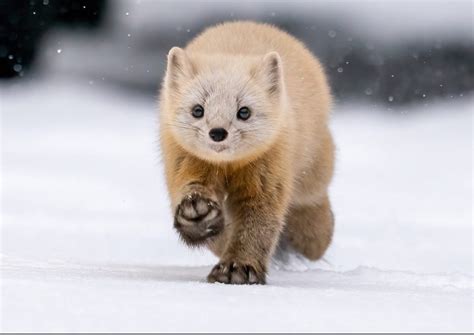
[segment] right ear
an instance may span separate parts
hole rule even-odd
[[[172,87],[177,87],[180,80],[187,79],[191,79],[194,72],[192,64],[189,58],[184,50],[178,47],[174,47],[169,51],[168,56],[166,78],[168,85]]]

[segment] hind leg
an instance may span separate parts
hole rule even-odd
[[[316,260],[322,257],[331,242],[334,226],[334,219],[329,200],[326,196],[321,203],[316,205],[299,205],[291,207],[286,218],[286,222],[285,235],[291,246],[310,260]]]

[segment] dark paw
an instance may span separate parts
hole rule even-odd
[[[193,192],[183,198],[182,202],[177,207],[175,215],[174,225],[180,234],[183,240],[189,245],[198,245],[204,243],[209,238],[217,235],[224,229],[224,221],[222,212],[219,205],[214,201],[208,198],[204,197],[198,192]]]
[[[265,272],[262,270],[258,270],[254,267],[250,265],[241,264],[237,262],[221,262],[215,266],[210,273],[207,278],[208,282],[213,283],[217,282],[221,283],[230,284],[265,284]]]

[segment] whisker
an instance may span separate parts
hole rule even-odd
[[[168,126],[178,128],[180,129],[191,130],[197,133],[202,135],[203,133],[201,129],[199,127],[186,124],[182,123],[184,124],[168,123],[164,123]]]

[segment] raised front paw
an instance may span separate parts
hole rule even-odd
[[[177,207],[175,215],[174,226],[180,234],[184,242],[192,246],[203,244],[207,239],[220,233],[224,227],[224,220],[221,208],[216,202],[204,196],[199,192],[195,191],[185,196]]]
[[[218,282],[228,284],[265,284],[265,274],[264,270],[258,270],[255,266],[230,261],[232,262],[221,262],[216,265],[212,270],[207,278],[208,282],[213,283]]]

